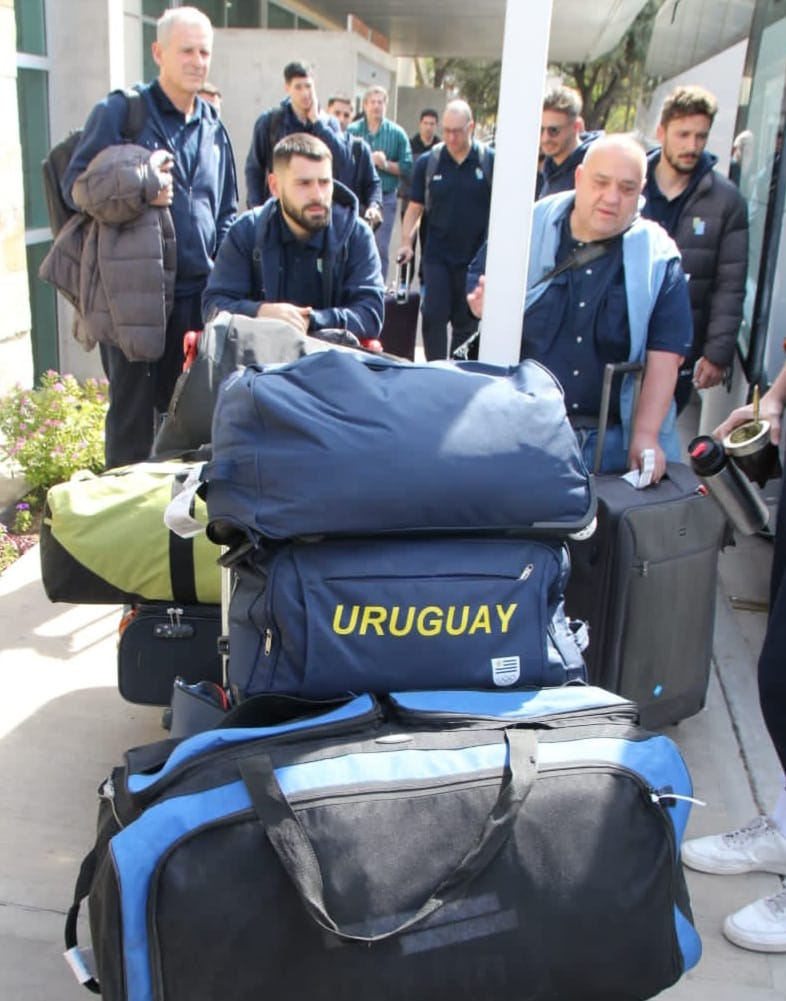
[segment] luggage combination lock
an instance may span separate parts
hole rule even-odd
[[[167,607],[168,622],[164,623],[157,623],[154,627],[154,638],[177,640],[182,639],[188,639],[194,637],[194,625],[182,622],[183,609],[176,607]]]

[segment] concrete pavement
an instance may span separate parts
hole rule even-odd
[[[0,673],[4,694],[0,704],[0,974],[3,997],[13,1001],[69,1001],[86,997],[61,959],[63,924],[81,859],[92,845],[97,807],[96,789],[126,748],[161,738],[160,710],[126,704],[117,693],[115,651],[119,607],[50,605],[40,583],[37,546],[0,576]],[[761,611],[733,610],[729,597],[755,602],[766,597],[770,555],[768,542],[754,537],[722,555],[713,675],[705,711],[666,730],[681,747],[692,773],[696,795],[709,803],[692,811],[689,833],[694,836],[732,828],[771,804],[778,790],[779,770],[761,722],[755,691],[755,659],[766,619]],[[688,877],[695,917],[705,949],[699,966],[674,987],[658,996],[669,1001],[784,1001],[786,997],[786,957],[744,952],[725,941],[719,928],[726,913],[778,888],[777,877],[759,874],[721,878],[689,872]],[[80,936],[88,938],[83,919]]]

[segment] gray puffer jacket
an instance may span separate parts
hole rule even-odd
[[[175,232],[169,209],[150,206],[149,202],[159,194],[159,181],[150,166],[150,150],[127,144],[108,147],[96,155],[74,184],[72,194],[82,213],[67,221],[41,265],[38,275],[61,291],[77,310],[74,335],[88,351],[99,341],[119,347],[130,361],[155,361],[163,354],[167,322],[173,303],[176,262]]]

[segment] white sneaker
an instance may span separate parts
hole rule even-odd
[[[786,839],[767,817],[758,817],[745,826],[730,833],[699,838],[684,842],[681,855],[683,863],[694,870],[716,874],[733,874],[762,871],[786,876]]]
[[[726,918],[723,927],[724,934],[732,942],[740,947],[755,951],[775,953],[786,953],[786,885],[778,893],[758,900]]]

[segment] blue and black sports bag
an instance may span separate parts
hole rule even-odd
[[[525,361],[509,368],[472,362],[414,364],[371,355],[326,351],[284,365],[252,366],[225,381],[219,392],[212,428],[213,459],[202,473],[207,482],[208,533],[214,541],[234,543],[239,535],[255,541],[312,535],[368,535],[461,532],[538,534],[563,536],[587,525],[594,515],[594,496],[577,441],[566,415],[562,391],[552,375],[535,361]]]
[[[230,605],[229,680],[238,699],[269,690],[320,699],[350,692],[384,693],[400,688],[485,688],[553,686],[587,678],[582,654],[563,607],[563,594],[570,568],[565,544],[543,540],[454,536],[433,538],[333,539],[313,543],[301,541],[253,550],[237,565]]]
[[[90,926],[97,971],[86,984],[109,1001],[364,1001],[637,1001],[657,995],[698,962],[700,951],[678,853],[689,811],[690,779],[679,751],[669,738],[640,730],[632,704],[599,689],[576,686],[538,692],[397,693],[383,705],[366,695],[309,715],[297,700],[250,701],[240,706],[248,723],[252,708],[268,725],[209,731],[185,740],[135,750],[102,787],[97,846],[83,865],[66,930],[72,966],[82,965],[76,937],[79,900],[89,894]]]

